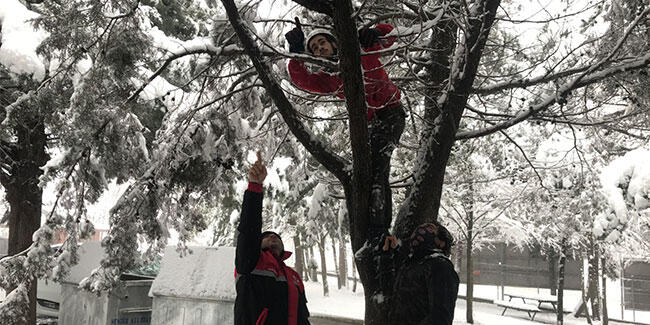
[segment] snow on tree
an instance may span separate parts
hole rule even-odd
[[[630,223],[649,225],[650,209],[650,169],[647,164],[650,159],[650,150],[640,148],[629,152],[613,161],[603,168],[600,177],[602,190],[608,205],[608,210],[596,219],[593,226],[593,232],[598,237],[604,237],[606,241],[615,242],[621,238],[621,234]]]
[[[396,187],[394,233],[403,237],[421,222],[437,219],[447,164],[456,141],[498,133],[519,142],[513,134],[533,123],[557,123],[619,129],[620,121],[647,116],[646,101],[640,100],[623,114],[605,115],[601,101],[589,108],[571,104],[574,98],[590,97],[608,87],[604,81],[615,79],[625,87],[614,88],[617,95],[606,100],[611,105],[627,102],[623,94],[650,64],[650,54],[644,29],[648,10],[632,1],[609,1],[599,7],[563,3],[541,10],[540,20],[528,22],[528,14],[514,3],[496,0],[476,0],[465,5],[444,0],[415,5],[407,2],[369,3],[354,10],[350,1],[294,1],[308,10],[276,2],[270,12],[260,12],[269,6],[268,1],[186,1],[184,6],[168,1],[115,0],[110,2],[46,1],[29,6],[39,15],[35,27],[47,33],[39,49],[45,70],[43,81],[13,74],[10,81],[19,83],[21,92],[1,91],[7,126],[24,125],[26,108],[46,107],[42,123],[48,132],[48,145],[64,154],[50,163],[42,178],[34,173],[38,183],[58,182],[59,201],[46,218],[46,226],[65,228],[72,243],[91,227],[86,220],[86,203],[96,200],[109,181],[132,182],[109,216],[110,232],[104,243],[109,254],[98,271],[84,283],[87,289],[104,290],[112,287],[119,272],[138,265],[160,252],[173,230],[179,234],[179,251],[186,251],[185,241],[208,226],[208,216],[216,216],[220,234],[227,231],[238,194],[233,184],[244,177],[248,150],[264,148],[264,158],[289,157],[294,165],[285,175],[289,191],[270,190],[273,202],[265,206],[265,216],[273,216],[271,225],[305,230],[308,207],[300,201],[323,179],[337,196],[345,198],[352,247],[356,252],[367,240],[370,165],[365,101],[360,63],[356,16],[368,27],[383,21],[395,25],[396,45],[382,53],[387,70],[402,91],[409,122],[393,164],[392,178]],[[283,34],[292,27],[293,16],[300,16],[307,28],[329,24],[339,36],[339,63],[284,51]],[[287,79],[284,59],[299,57],[315,67],[342,71],[345,101],[298,91]],[[44,258],[31,255],[36,265],[10,285],[16,286],[44,273],[37,268],[74,263],[73,252],[59,259],[42,251]],[[375,293],[377,268],[373,263],[357,263],[365,293]],[[367,324],[384,324],[387,307],[366,297]],[[3,275],[16,271],[18,261],[30,254],[26,252],[2,260]],[[46,246],[48,230],[43,230],[30,249],[37,251]],[[608,20],[617,26],[605,32],[594,23]],[[541,25],[537,30],[521,36],[515,31]],[[3,139],[11,139],[12,129],[2,128]],[[1,156],[5,172],[12,162]],[[44,156],[37,165],[46,165]]]

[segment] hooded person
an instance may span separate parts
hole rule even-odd
[[[237,229],[238,230],[235,263],[236,289],[237,295],[234,306],[235,324],[240,325],[280,325],[309,325],[309,312],[307,308],[305,292],[302,280],[297,272],[283,262],[291,256],[291,252],[285,251],[280,235],[272,231],[262,232],[262,209],[263,189],[262,184],[266,176],[266,168],[262,162],[260,153],[258,151],[258,159],[249,171],[249,185],[244,194],[241,217]]]
[[[393,276],[384,275],[380,281],[385,288],[389,309],[389,324],[422,325],[451,325],[453,322],[455,305],[457,297],[459,284],[459,278],[449,257],[454,243],[453,237],[446,228],[437,222],[423,224],[415,228],[404,247],[397,247],[396,238],[388,235],[382,251],[395,253],[390,258],[393,267],[382,265],[388,272],[397,275]]]
[[[370,232],[375,236],[379,236],[390,228],[392,217],[392,193],[389,185],[390,163],[392,152],[398,144],[405,126],[405,113],[401,103],[401,92],[389,77],[380,59],[380,50],[388,48],[395,42],[396,37],[385,37],[395,28],[387,24],[380,24],[372,28],[364,28],[358,31],[361,48],[366,53],[361,56],[366,101],[368,105],[367,115],[369,131],[372,167],[372,182],[370,211],[371,217]],[[344,99],[343,82],[338,73],[324,70],[315,73],[309,72],[304,62],[298,59],[289,59],[288,69],[292,82],[298,87],[309,92],[332,95]],[[306,49],[311,55],[336,61],[338,53],[337,39],[328,29],[316,28],[305,38],[300,22],[296,17],[296,27],[285,35],[289,45],[289,51],[293,53],[303,53]]]

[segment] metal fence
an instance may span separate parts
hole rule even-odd
[[[549,288],[551,284],[556,282],[555,266],[555,260],[550,260],[542,256],[539,250],[518,247],[502,244],[497,244],[490,248],[481,250],[474,255],[473,270],[474,284],[543,288]],[[574,290],[581,290],[581,262],[567,257],[565,269],[565,289]],[[461,261],[459,274],[462,282],[466,282],[466,268],[465,261]]]

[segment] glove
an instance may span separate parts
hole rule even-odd
[[[369,48],[371,47],[378,42],[380,36],[382,36],[382,33],[376,29],[372,28],[364,28],[359,31],[359,39],[360,43],[363,48]]]
[[[292,53],[301,53],[305,51],[304,40],[305,42],[305,37],[301,27],[300,20],[296,17],[295,19],[297,27],[296,27],[284,35],[286,39],[289,44],[289,51]]]

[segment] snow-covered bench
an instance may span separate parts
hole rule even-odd
[[[525,303],[501,300],[494,300],[493,303],[498,306],[505,307],[501,315],[503,316],[508,309],[513,309],[527,312],[528,315],[533,321],[537,313],[541,311],[537,306]]]
[[[542,303],[547,303],[551,305],[554,312],[557,312],[557,296],[550,295],[546,294],[528,294],[516,293],[518,294],[510,293],[504,293],[504,295],[509,297],[508,301],[512,301],[513,298],[517,298],[521,299],[524,303],[528,302],[526,300],[530,301],[532,300],[537,302],[537,308],[541,308]]]

